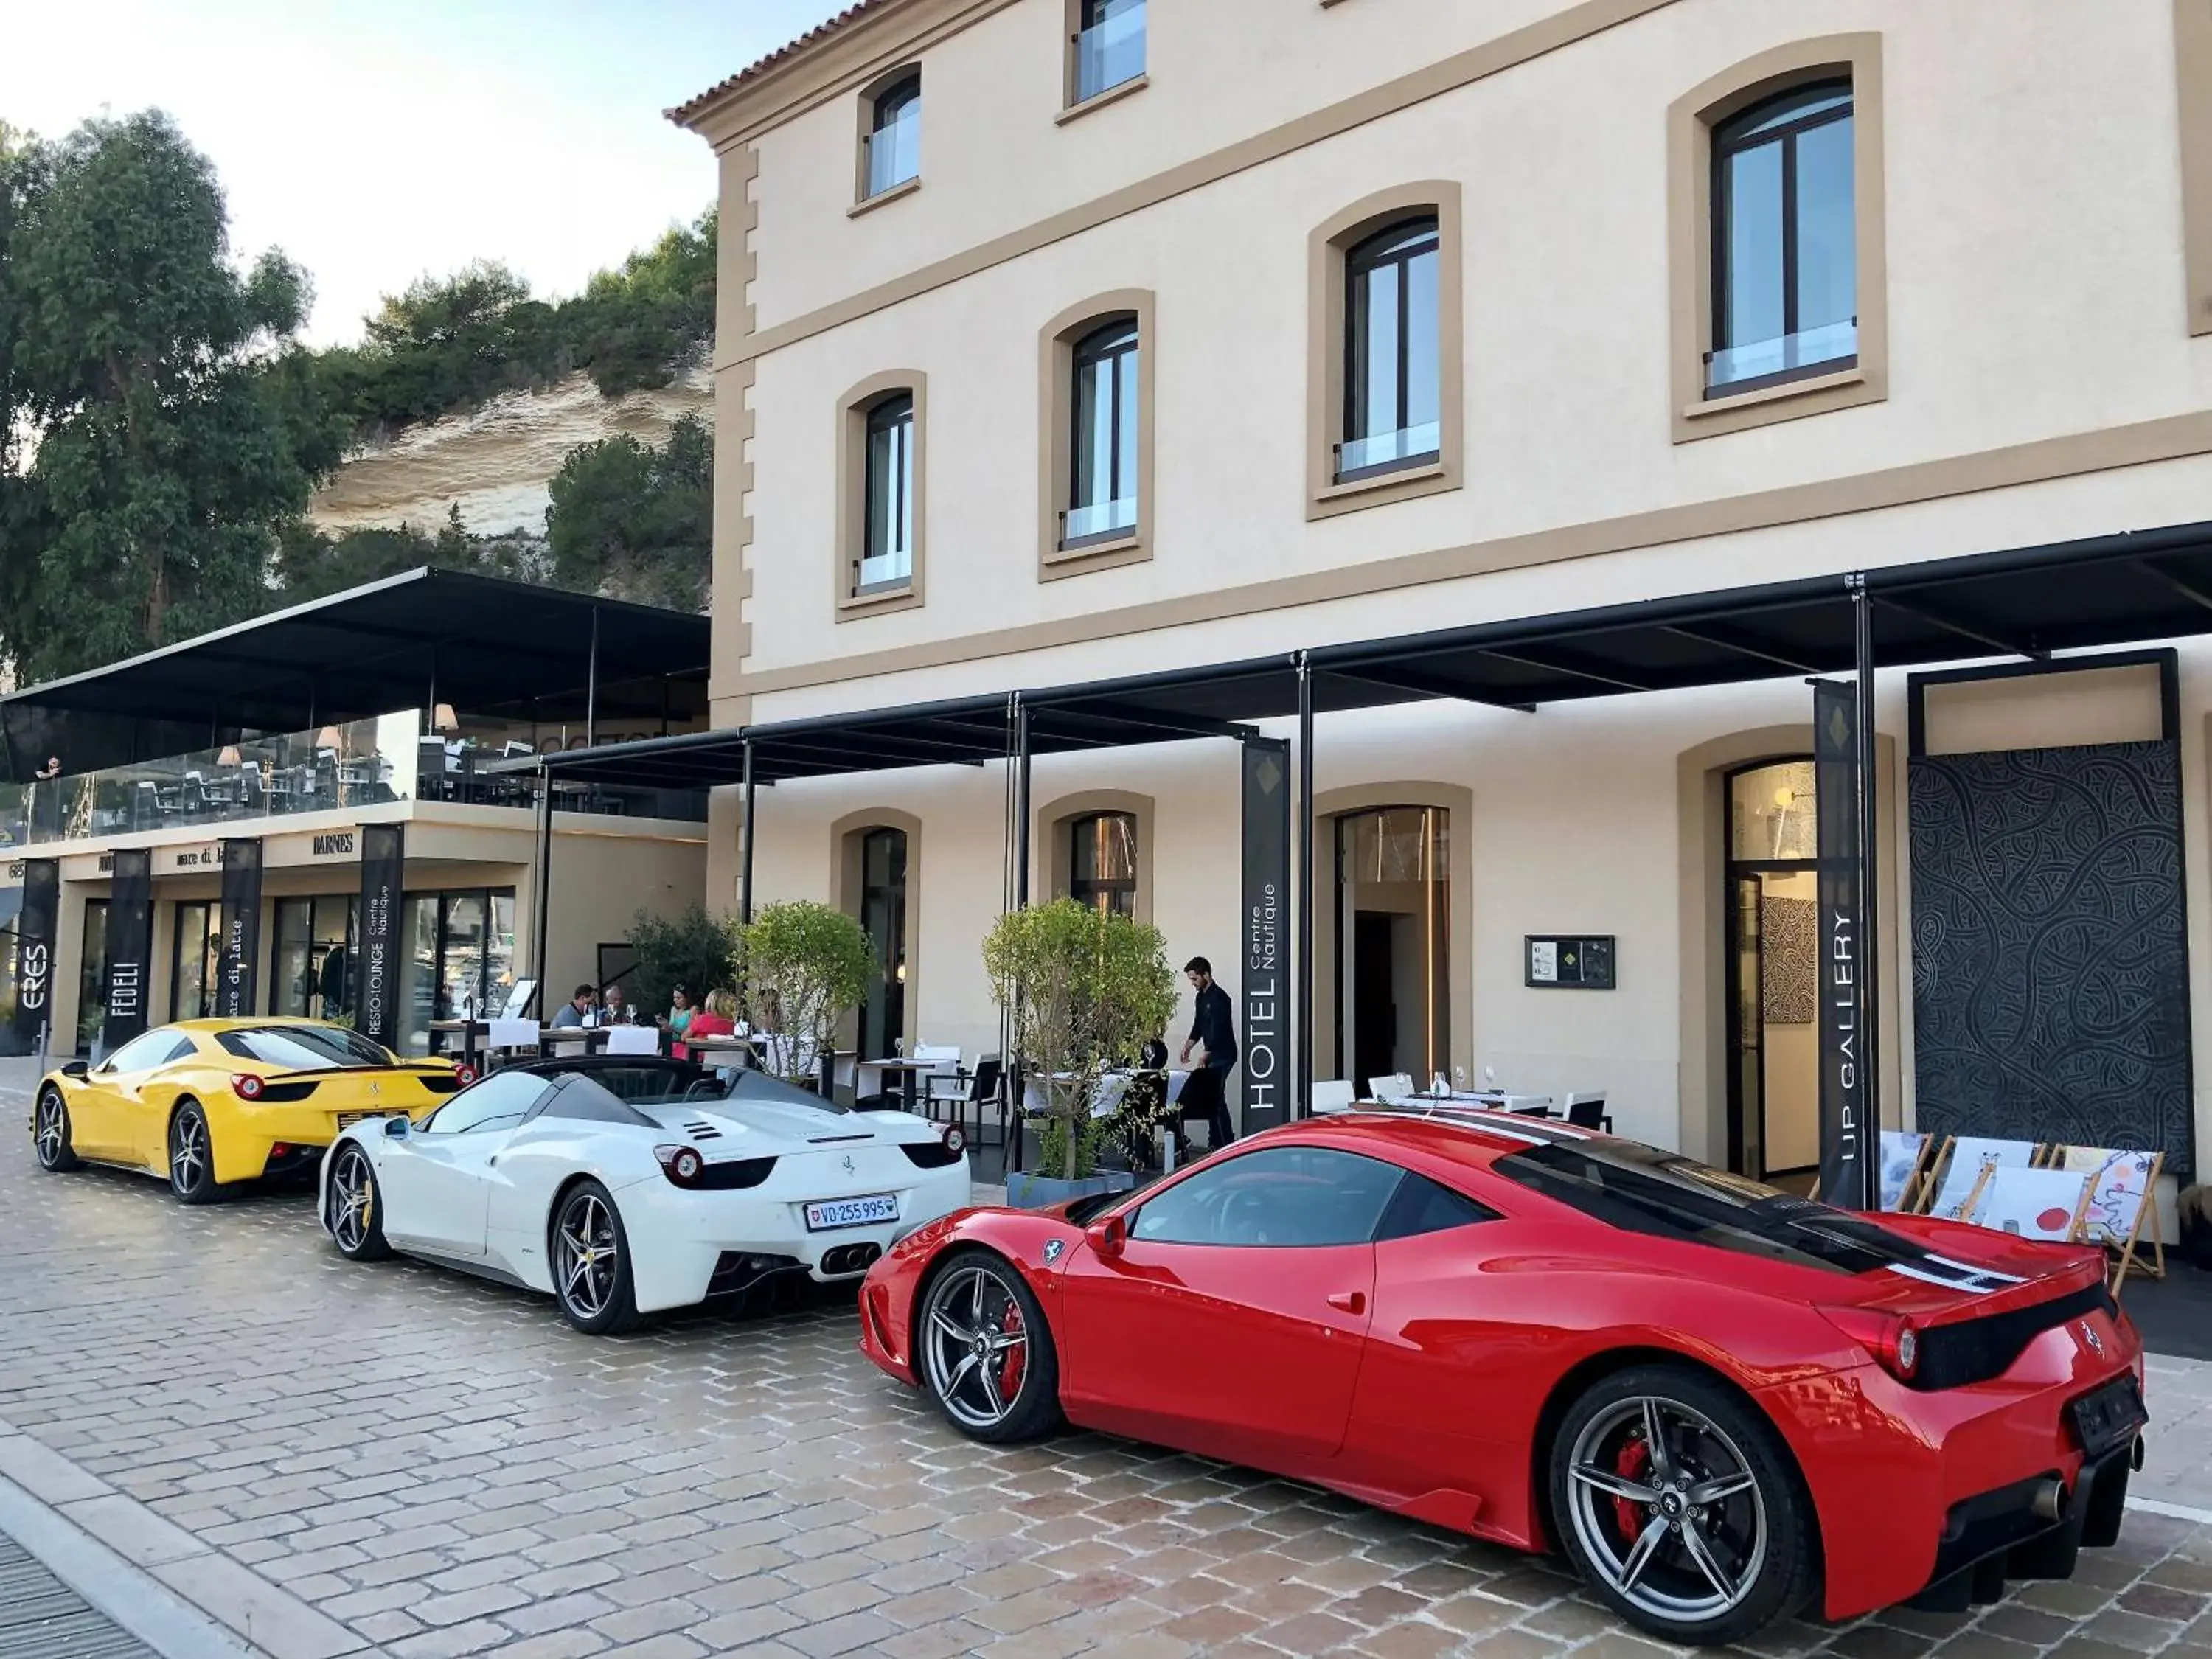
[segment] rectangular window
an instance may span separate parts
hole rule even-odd
[[[1079,342],[1074,349],[1071,491],[1060,544],[1068,549],[1133,533],[1138,517],[1139,346],[1138,325],[1133,319],[1109,325]]]
[[[860,594],[907,585],[913,573],[914,404],[911,396],[895,396],[878,404],[867,416],[864,537],[856,592]]]
[[[1079,27],[1074,40],[1073,101],[1079,104],[1146,73],[1146,0],[1081,0]]]
[[[1713,134],[1714,348],[1707,358],[1705,396],[1725,396],[1795,378],[1848,368],[1856,361],[1858,341],[1854,109],[1850,83],[1827,80],[1765,100],[1716,128]]]
[[[1335,477],[1341,483],[1438,460],[1441,450],[1441,356],[1439,330],[1439,233],[1436,219],[1424,218],[1394,226],[1349,251],[1346,257],[1346,400],[1344,434],[1337,452]]]
[[[864,196],[871,198],[919,177],[921,103],[920,78],[914,75],[876,97],[872,106],[871,129],[866,139],[866,161]]]

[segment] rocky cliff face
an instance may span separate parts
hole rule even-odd
[[[688,414],[712,419],[710,378],[703,363],[667,388],[608,399],[580,373],[541,392],[508,394],[472,412],[408,430],[389,443],[365,448],[347,461],[315,496],[310,513],[315,524],[331,532],[410,524],[424,530],[436,528],[457,503],[467,530],[480,535],[514,532],[543,535],[550,478],[571,449],[624,432],[659,446],[674,422]]]

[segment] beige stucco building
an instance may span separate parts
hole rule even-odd
[[[731,727],[1079,682],[2198,523],[2212,501],[2212,0],[872,0],[674,112],[715,148],[722,182],[713,723]],[[1316,763],[1316,1076],[1451,1068],[1520,1091],[1602,1091],[1621,1130],[1762,1173],[1812,1162],[1813,1026],[1806,984],[1812,715],[1803,676],[1778,657],[1753,682],[1593,696],[1527,711],[1453,699],[1321,716]],[[1921,760],[2178,744],[2168,901],[2187,900],[2174,951],[2102,986],[2083,1029],[2012,1034],[1946,1006],[1946,1048],[2056,1042],[2057,1114],[2100,1091],[2180,1091],[2165,1151],[2185,1167],[2207,1105],[2189,1069],[2188,1025],[2211,1030],[2206,724],[2212,648],[2183,641],[2166,708],[2159,664],[1924,687]],[[1004,899],[1001,769],[946,765],[787,782],[760,795],[754,878],[760,896],[833,898],[902,932],[900,1035],[981,1051],[996,1036],[976,944]],[[1240,920],[1237,769],[1227,744],[1200,741],[1037,758],[1030,887],[1126,903],[1231,979]],[[1911,1123],[1935,1077],[1914,989],[1930,998],[1939,818],[1920,818],[1906,673],[1879,679],[1885,1119]],[[1532,938],[1612,940],[1617,988],[1574,994],[1528,982]],[[709,837],[708,902],[735,903],[739,836],[729,799]],[[1958,629],[1960,661],[2016,643]]]

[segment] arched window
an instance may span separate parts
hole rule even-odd
[[[1068,892],[1071,897],[1087,906],[1133,918],[1137,908],[1137,820],[1132,813],[1108,812],[1089,815],[1073,821],[1069,826],[1072,860]]]
[[[1706,396],[1722,396],[1853,365],[1858,351],[1857,250],[1853,86],[1849,78],[1806,83],[1764,100],[1714,127],[1712,139],[1713,349],[1707,361]]]
[[[918,71],[901,79],[876,96],[872,104],[870,130],[865,141],[867,150],[864,198],[872,198],[919,176],[920,125],[921,112],[921,81]]]
[[[864,534],[856,592],[860,593],[906,585],[912,578],[915,401],[911,393],[899,392],[886,396],[867,411],[866,428],[866,465]]]
[[[1139,331],[1135,318],[1122,318],[1104,325],[1079,340],[1073,348],[1070,496],[1066,507],[1061,546],[1072,548],[1127,536],[1134,531],[1138,518],[1139,360]]]
[[[1079,0],[1074,8],[1070,103],[1080,103],[1146,74],[1146,0]]]
[[[1342,483],[1396,469],[1435,463],[1440,457],[1439,228],[1433,215],[1399,222],[1351,248],[1346,255],[1345,398],[1343,440],[1337,449],[1336,478]]]

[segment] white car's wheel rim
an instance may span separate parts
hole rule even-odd
[[[65,1109],[59,1097],[50,1091],[41,1097],[38,1109],[34,1135],[37,1153],[42,1165],[51,1167],[58,1162],[62,1155],[66,1130]]]
[[[1015,1409],[1028,1373],[1028,1334],[1019,1304],[999,1273],[980,1266],[955,1270],[939,1279],[932,1290],[923,1317],[921,1341],[931,1389],[955,1419],[969,1428],[988,1430],[1004,1422]]]
[[[1679,1401],[1657,1396],[1638,1396],[1615,1402],[1597,1413],[1576,1438],[1567,1468],[1571,1524],[1595,1571],[1617,1595],[1653,1619],[1686,1626],[1706,1623],[1739,1607],[1759,1579],[1767,1553],[1768,1527],[1763,1497],[1747,1457],[1729,1435],[1703,1413]]]
[[[204,1122],[195,1112],[180,1115],[173,1133],[170,1172],[173,1188],[181,1194],[197,1191],[208,1164],[208,1144]]]
[[[332,1176],[332,1233],[340,1249],[349,1254],[359,1249],[366,1239],[372,1215],[374,1198],[373,1180],[365,1155],[349,1145],[341,1155]]]
[[[611,1210],[596,1194],[579,1194],[564,1207],[557,1230],[556,1253],[556,1281],[563,1304],[578,1319],[591,1320],[602,1315],[612,1303],[619,1267],[619,1248]]]

